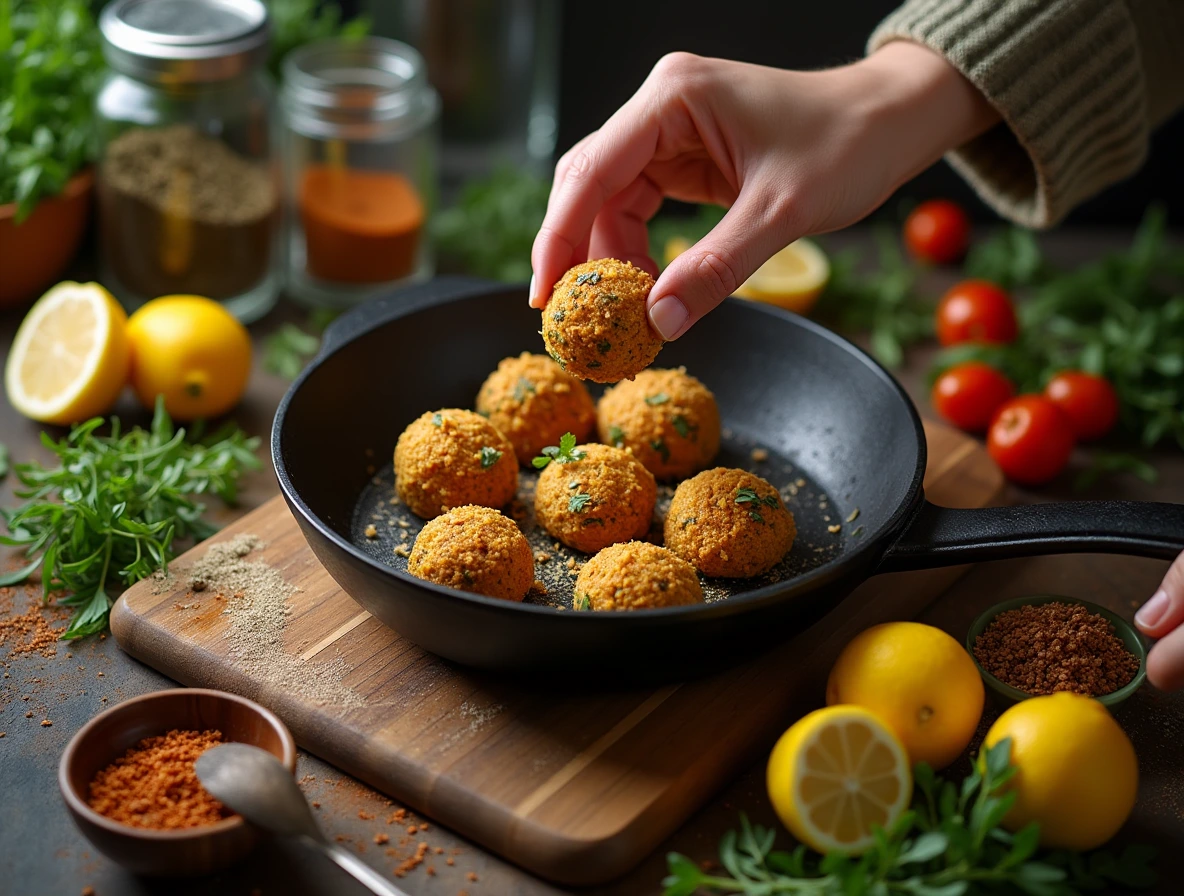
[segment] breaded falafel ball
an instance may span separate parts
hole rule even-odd
[[[600,551],[582,567],[575,584],[574,609],[628,610],[697,604],[705,602],[696,570],[688,563],[664,548],[647,543],[636,541],[611,545]]]
[[[399,437],[394,454],[397,495],[413,513],[430,520],[451,508],[474,504],[497,508],[506,505],[515,495],[517,488],[517,460],[510,442],[492,423],[476,413],[459,409],[442,409],[424,414],[409,425]]]
[[[655,281],[646,271],[615,259],[599,259],[572,267],[555,286],[551,298],[542,313],[542,334],[548,353],[568,372],[580,378],[602,383],[613,383],[633,377],[652,363],[663,345],[663,340],[650,326],[646,312],[646,299]]]
[[[586,553],[594,553],[611,544],[644,536],[650,527],[657,496],[656,481],[642,464],[623,450],[596,444],[581,445],[568,455],[561,454],[547,465],[539,477],[536,489],[535,510],[538,522],[554,537],[567,546]]]
[[[557,363],[545,355],[525,353],[502,360],[481,386],[476,401],[476,410],[487,417],[511,442],[520,464],[527,465],[547,446],[557,444],[563,433],[572,432],[579,441],[587,440],[595,425],[595,405],[586,388],[580,380],[561,369]]]
[[[700,473],[677,486],[667,515],[664,528],[666,547],[708,577],[747,578],[758,576],[772,569],[792,547],[796,534],[796,525],[791,512],[785,507],[777,490],[764,479],[744,470],[718,467]]]
[[[719,449],[721,428],[719,411],[714,395],[696,378],[687,374],[684,368],[672,369],[650,369],[640,372],[633,381],[620,383],[607,391],[598,403],[598,426],[600,439],[607,444],[628,449],[660,480],[685,478],[707,467],[714,459]]]
[[[416,577],[445,586],[501,599],[521,602],[534,582],[533,554],[527,540],[514,522],[496,510],[483,506],[465,505],[446,512],[427,523],[417,537],[408,560],[408,571]]]

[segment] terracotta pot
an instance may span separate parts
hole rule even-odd
[[[15,223],[16,203],[0,205],[0,258],[7,259],[0,282],[0,308],[13,307],[29,302],[44,292],[46,288],[58,280],[76,253],[85,230],[94,180],[93,169],[87,168],[71,178],[58,196],[41,200],[27,218],[19,224]]]

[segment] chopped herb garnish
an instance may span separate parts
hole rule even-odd
[[[615,447],[621,448],[623,446],[625,435],[621,427],[615,425],[609,426],[608,436],[609,442]]]
[[[765,521],[763,517],[759,512],[755,510],[751,510],[749,513],[750,518],[755,521],[759,522],[764,523]]]
[[[577,276],[576,281],[577,286],[587,283],[594,285],[600,281],[601,277],[598,272],[592,271],[594,272],[586,272]]]
[[[591,502],[591,495],[584,493],[578,493],[570,497],[568,506],[570,512],[579,513],[584,511]]]
[[[845,520],[849,523],[854,521],[860,514],[860,508],[855,508],[848,516]]]
[[[569,290],[568,297],[576,297],[579,295],[579,291],[574,287]]]
[[[527,395],[536,393],[536,388],[531,380],[525,377],[520,377],[515,386],[513,395],[516,401],[522,402],[526,399]]]
[[[553,321],[558,322],[562,322],[565,317],[565,311],[561,309],[553,312],[552,317]]]
[[[619,297],[615,294],[604,294],[600,296],[600,300],[603,305],[611,301],[619,301]]]
[[[580,487],[580,482],[572,480],[569,484],[568,489],[576,489]]]
[[[563,435],[558,446],[548,446],[543,449],[542,455],[532,459],[532,465],[537,469],[543,469],[553,460],[558,463],[569,463],[581,460],[586,456],[586,452],[576,448],[576,437],[569,432]]]
[[[747,503],[760,503],[760,498],[756,493],[754,489],[747,487],[741,487],[737,489],[737,495],[734,502],[738,504]]]
[[[611,342],[606,341],[602,341],[597,344],[597,348],[601,354],[606,354],[611,350],[612,346]]]
[[[763,499],[764,503],[770,507],[776,508],[778,505],[778,501],[776,497],[772,495],[768,495]]]
[[[689,525],[697,522],[697,517],[693,516],[690,516],[683,519],[681,524],[684,529]]]
[[[561,344],[566,344],[565,340],[561,334],[553,329],[548,332],[548,338],[553,342]]]
[[[590,599],[589,595],[576,592],[573,598],[573,610],[582,611],[591,610]]]
[[[670,449],[666,447],[666,439],[655,439],[650,442],[650,446],[662,456],[662,463],[669,463],[670,459]]]
[[[854,537],[858,537],[862,535],[863,531],[863,526],[861,525],[855,528],[850,534]]]
[[[669,401],[669,396],[665,393],[658,393],[652,396],[648,396],[644,399],[646,404],[652,406],[656,406],[665,403]]]
[[[737,488],[736,504],[750,504],[749,515],[752,520],[763,523],[765,520],[759,511],[762,504],[776,508],[778,504],[776,497],[770,495],[762,498],[752,488],[746,487]]]
[[[431,421],[432,425],[438,427],[442,427],[443,418],[441,414],[437,412],[432,416]]]
[[[690,424],[681,414],[673,416],[672,424],[678,434],[685,439],[693,439],[697,437],[698,426]]]
[[[502,456],[502,452],[491,447],[486,446],[481,448],[480,453],[481,464],[483,469],[488,469],[496,464]]]

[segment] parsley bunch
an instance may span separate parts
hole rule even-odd
[[[962,896],[1015,892],[1038,896],[1073,896],[1087,890],[1152,887],[1157,878],[1150,866],[1155,851],[1147,847],[1129,846],[1120,855],[1101,850],[1086,854],[1063,851],[1038,851],[1039,827],[1033,822],[1012,835],[998,825],[1015,801],[1015,794],[1002,789],[1017,770],[1010,763],[1010,739],[1004,739],[989,749],[961,785],[939,781],[926,763],[916,765],[914,804],[889,830],[877,829],[873,848],[858,858],[835,853],[820,857],[800,844],[793,852],[774,851],[776,832],[751,824],[742,815],[740,832],[730,831],[721,840],[719,855],[726,876],[707,873],[685,856],[675,853],[668,855],[669,876],[664,880],[664,896],[690,896],[696,892],[735,893],[756,896],[779,894],[810,894],[814,896],[888,896],[893,893],[920,896]]]
[[[0,204],[16,202],[18,223],[30,214],[40,199],[58,195],[71,177],[92,159],[95,124],[92,104],[104,68],[96,25],[85,0],[7,0],[0,4],[0,102]]]
[[[1148,211],[1129,250],[1109,254],[1072,271],[1058,271],[1044,259],[1030,233],[1013,228],[980,245],[968,260],[968,273],[1028,291],[1029,300],[1016,305],[1021,325],[1018,340],[1007,346],[958,345],[944,351],[936,359],[933,375],[966,360],[982,360],[1004,371],[1022,391],[1039,391],[1057,371],[1078,369],[1103,376],[1114,386],[1121,403],[1121,427],[1147,447],[1171,440],[1184,447],[1184,251],[1166,241],[1164,212],[1154,207]]]
[[[49,468],[37,463],[15,465],[14,472],[23,487],[16,495],[25,503],[0,512],[9,532],[0,543],[21,547],[32,562],[16,572],[0,577],[0,585],[16,584],[40,569],[45,597],[54,591],[70,592],[57,603],[76,608],[63,638],[72,639],[104,630],[111,602],[108,589],[120,583],[131,584],[167,567],[177,539],[210,537],[217,529],[201,518],[206,507],[193,498],[212,493],[232,505],[241,473],[262,467],[254,452],[260,442],[233,426],[202,441],[187,440],[185,429],[175,429],[159,399],[150,429],[135,428],[121,433],[118,418],[112,418],[110,436],[96,434],[104,421],[98,417],[77,426],[58,442],[43,433],[41,442],[58,458],[58,465]]]

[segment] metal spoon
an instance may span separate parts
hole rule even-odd
[[[195,765],[196,775],[206,789],[218,800],[256,826],[276,834],[296,838],[316,848],[378,896],[409,896],[406,892],[394,885],[356,856],[327,839],[319,828],[303,795],[290,772],[270,752],[243,743],[228,743],[209,749],[200,756]]]

